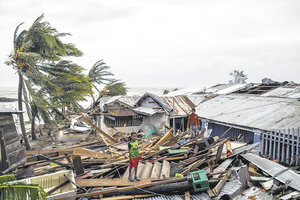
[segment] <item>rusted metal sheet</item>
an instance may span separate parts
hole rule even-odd
[[[170,114],[172,115],[170,116],[187,116],[195,106],[186,96],[177,96],[173,97],[167,96],[163,96],[165,97],[161,97],[162,100],[171,107],[173,108],[173,110]]]
[[[134,111],[126,109],[124,110],[108,110],[108,113],[113,116],[119,117],[126,116],[133,116],[137,115]]]

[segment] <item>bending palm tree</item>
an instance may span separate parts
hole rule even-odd
[[[47,22],[48,21],[42,22],[44,16],[42,15],[37,18],[29,29],[30,30],[24,30],[18,34],[19,27],[24,23],[19,24],[16,28],[14,35],[14,50],[10,57],[10,61],[7,62],[8,65],[12,65],[14,69],[16,69],[19,76],[18,99],[19,110],[22,111],[22,93],[23,81],[27,74],[34,73],[40,77],[40,81],[47,84],[52,85],[43,72],[39,71],[37,64],[42,62],[51,61],[57,61],[63,56],[79,56],[83,54],[72,44],[63,44],[60,38],[71,34],[66,33],[60,33]],[[27,138],[24,122],[23,114],[19,114],[20,122],[23,138],[27,149],[31,149]]]
[[[110,67],[106,65],[107,64],[102,61],[104,60],[100,60],[96,62],[90,70],[88,74],[88,77],[90,77],[94,89],[95,88],[99,94],[100,92],[100,90],[98,89],[96,85],[106,84],[107,83],[115,79],[111,78],[114,74],[108,70],[110,70]],[[90,94],[93,100],[93,103],[95,103],[95,99],[93,95],[93,93]]]

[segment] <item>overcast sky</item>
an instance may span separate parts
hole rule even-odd
[[[26,22],[21,28],[27,29],[37,17],[44,13],[47,21],[61,32],[69,32],[73,34],[64,41],[75,43],[83,52],[84,56],[72,60],[87,69],[91,67],[97,60],[102,59],[110,66],[116,77],[126,82],[128,86],[141,87],[187,87],[195,85],[223,83],[230,79],[229,73],[235,69],[245,71],[249,78],[249,82],[259,82],[266,76],[279,81],[292,80],[300,83],[300,0],[221,0],[217,1],[211,0],[202,1],[198,0],[80,0],[0,0],[0,86],[17,86],[17,77],[13,70],[4,64],[10,52],[12,52],[13,34],[16,26],[21,22]]]

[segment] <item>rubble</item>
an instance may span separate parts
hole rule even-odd
[[[282,196],[287,196],[286,192],[291,191],[288,200],[299,194],[299,175],[285,167],[249,152],[258,144],[247,144],[237,147],[227,138],[222,139],[212,138],[203,138],[204,132],[197,138],[192,138],[185,132],[175,132],[172,128],[159,138],[155,136],[144,137],[139,140],[142,159],[139,164],[137,173],[141,180],[133,182],[128,181],[129,171],[127,142],[117,140],[92,124],[86,115],[80,118],[97,131],[98,140],[68,147],[36,152],[27,151],[27,158],[26,167],[31,166],[34,170],[34,178],[24,179],[20,181],[40,184],[48,194],[48,199],[71,199],[89,197],[100,199],[132,199],[137,198],[153,199],[155,195],[158,199],[164,199],[164,196],[172,195],[167,199],[183,199],[187,196],[191,199],[221,199],[225,198],[234,199],[261,199],[272,199],[273,195]],[[278,186],[277,193],[273,191],[275,183],[269,181],[277,179],[281,182]],[[230,149],[231,155],[226,154]],[[271,173],[268,166],[273,169]],[[180,175],[181,178],[175,177]]]
[[[286,100],[282,98],[263,96],[268,94],[269,89],[273,91],[272,95],[276,94],[276,89],[287,90],[287,88],[261,86],[248,89],[240,89],[237,94],[220,95],[209,99],[197,106],[198,114],[204,117],[205,123],[201,128],[200,136],[192,139],[186,131],[186,120],[188,112],[197,105],[183,96],[173,97],[159,97],[148,93],[141,97],[116,97],[101,104],[95,111],[90,111],[75,118],[84,123],[88,129],[88,133],[79,131],[78,127],[70,127],[72,131],[77,132],[89,140],[92,132],[96,135],[94,140],[73,145],[67,141],[58,148],[30,151],[25,152],[17,159],[8,153],[8,161],[0,173],[5,174],[15,174],[19,181],[42,186],[50,199],[104,199],[108,200],[123,199],[271,199],[298,199],[300,190],[299,155],[300,130],[295,128],[285,132],[270,130],[282,124],[287,124],[286,128],[293,127],[298,124],[298,96]],[[139,162],[137,174],[142,180],[132,182],[128,181],[129,173],[129,162],[128,139],[132,131],[138,132],[139,150],[142,158]],[[262,114],[259,109],[266,105],[271,108]],[[13,146],[8,144],[3,146],[11,153]],[[247,96],[239,95],[243,92],[258,95]],[[9,138],[13,144],[19,143],[14,137]],[[3,119],[8,119],[13,112],[9,111]],[[17,135],[16,130],[4,134]],[[278,110],[278,103],[286,109]],[[24,149],[15,144],[15,150]],[[295,86],[291,95],[299,88]],[[289,119],[283,115],[295,116]],[[290,108],[290,112],[285,111]]]

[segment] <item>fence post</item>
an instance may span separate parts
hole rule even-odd
[[[296,165],[299,165],[299,150],[300,136],[300,128],[298,128],[297,134],[297,138],[296,153]]]
[[[281,131],[280,132],[280,136],[282,133],[282,141],[281,156],[281,162],[285,162],[285,130]]]
[[[276,159],[276,151],[277,139],[276,135],[278,134],[275,132],[273,132],[273,137],[274,141],[273,139],[274,144],[273,142],[273,148],[272,159]]]
[[[290,165],[293,165],[295,162],[295,130],[293,127],[292,132],[292,141],[291,150],[292,150],[291,154],[291,158]]]

